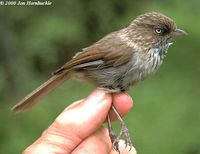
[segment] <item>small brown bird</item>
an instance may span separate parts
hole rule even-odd
[[[12,108],[13,111],[20,112],[29,108],[36,104],[41,98],[45,96],[55,88],[66,80],[73,76],[89,81],[99,87],[103,88],[112,93],[127,91],[129,87],[144,79],[156,71],[162,63],[164,58],[166,55],[168,47],[172,44],[171,41],[172,37],[186,35],[186,32],[177,28],[175,22],[171,19],[159,13],[152,12],[154,13],[147,13],[139,16],[126,27],[122,29],[109,34],[97,42],[88,47],[83,49],[82,52],[77,53],[73,58],[59,69],[54,72],[52,77],[35,90],[28,95]],[[113,105],[112,108],[116,114],[121,124],[121,130],[118,136],[112,129],[109,115],[107,119],[110,136],[115,150],[119,151],[118,142],[121,135],[124,135],[126,146],[132,147],[132,145],[128,130],[124,122]]]

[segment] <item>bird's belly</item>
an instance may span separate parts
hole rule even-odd
[[[114,67],[106,68],[98,70],[99,69],[88,71],[84,71],[82,75],[84,76],[84,78],[88,79],[94,83],[96,85],[104,88],[109,89],[116,92],[121,91],[126,91],[132,85],[134,85],[140,81],[143,80],[155,71],[155,68],[151,67],[153,66],[153,63],[152,62],[148,60],[142,59],[137,58],[137,60],[134,60],[134,59],[127,63],[119,67]]]
[[[123,81],[123,85],[128,87],[132,85],[134,85],[140,81],[144,80],[145,79],[152,74],[158,69],[154,67],[154,63],[153,60],[145,59],[138,59],[137,62],[136,62],[132,64],[128,64],[130,65],[129,68],[131,68],[127,71]]]

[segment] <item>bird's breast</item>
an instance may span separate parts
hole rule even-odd
[[[124,82],[128,82],[124,84],[131,85],[133,85],[138,82],[145,79],[156,71],[162,63],[164,58],[165,57],[160,54],[160,49],[156,48],[153,48],[149,50],[148,53],[144,53],[142,54],[138,52],[133,56],[131,61],[127,64],[127,68],[129,68],[125,74],[125,77]]]

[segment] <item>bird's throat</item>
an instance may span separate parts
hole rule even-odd
[[[154,54],[158,54],[162,60],[165,56],[166,56],[168,48],[170,48],[168,47],[174,43],[171,42],[171,38],[169,38],[165,40],[158,43],[153,46],[150,50],[152,50],[156,53]]]
[[[167,40],[160,42],[155,45],[151,48],[150,47],[149,54],[152,62],[152,66],[153,70],[158,69],[161,64],[162,64],[163,60],[167,53],[167,51],[169,47],[172,43],[171,44],[171,39],[167,39]]]

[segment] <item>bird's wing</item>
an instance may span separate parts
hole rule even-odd
[[[87,48],[83,49],[83,51],[78,53],[67,63],[65,64],[59,69],[52,74],[58,74],[64,71],[65,70],[87,69],[92,69],[112,67],[117,67],[123,64],[128,62],[132,57],[134,53],[133,48],[128,46],[119,40],[119,38],[114,38],[110,37],[112,38],[103,39],[98,42]]]

